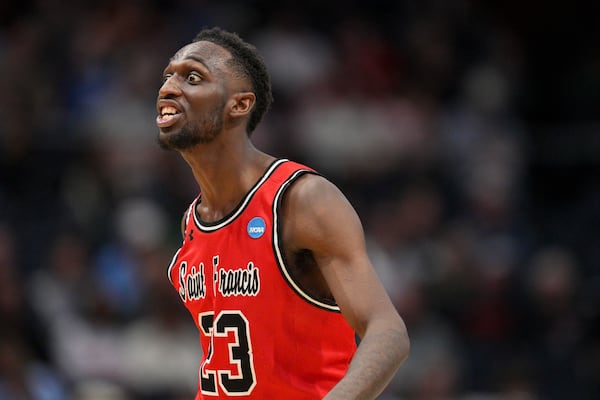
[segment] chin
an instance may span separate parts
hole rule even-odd
[[[164,149],[181,151],[190,149],[201,143],[206,143],[207,141],[203,140],[204,138],[187,130],[183,129],[178,131],[168,132],[160,131],[158,138],[159,145]]]

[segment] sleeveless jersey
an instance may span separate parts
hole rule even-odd
[[[229,215],[217,222],[207,223],[200,220],[195,210],[201,195],[190,205],[185,218],[185,237],[182,245],[173,258],[168,271],[169,278],[198,327],[203,355],[199,370],[199,386],[196,400],[225,398],[248,399],[320,399],[344,376],[356,348],[355,334],[335,305],[315,298],[305,291],[290,273],[285,261],[282,246],[279,208],[282,196],[287,187],[301,175],[316,171],[290,161],[281,159],[274,162]]]

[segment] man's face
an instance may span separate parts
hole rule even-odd
[[[155,122],[159,128],[158,142],[164,149],[186,150],[198,144],[212,142],[219,135],[223,128],[223,119],[227,96],[227,78],[230,72],[224,62],[231,57],[228,51],[217,45],[206,41],[200,41],[188,45],[179,50],[171,59],[163,73],[163,83],[158,93],[157,106],[158,115]]]

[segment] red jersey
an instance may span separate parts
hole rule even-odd
[[[338,306],[313,297],[302,288],[290,273],[286,264],[280,237],[280,202],[285,189],[301,175],[316,171],[287,160],[278,160],[273,163],[232,212],[220,221],[207,223],[200,220],[195,210],[201,195],[192,203],[187,212],[185,222],[185,237],[182,245],[173,258],[168,271],[169,278],[198,327],[203,355],[199,370],[199,387],[196,400],[234,397],[238,399],[320,399],[344,376],[356,348],[355,334],[341,314]]]

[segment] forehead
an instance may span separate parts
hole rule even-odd
[[[230,52],[218,45],[208,41],[199,41],[188,44],[177,51],[170,61],[181,61],[187,59],[197,59],[202,61],[208,68],[224,69],[226,65],[225,62],[231,58]]]

